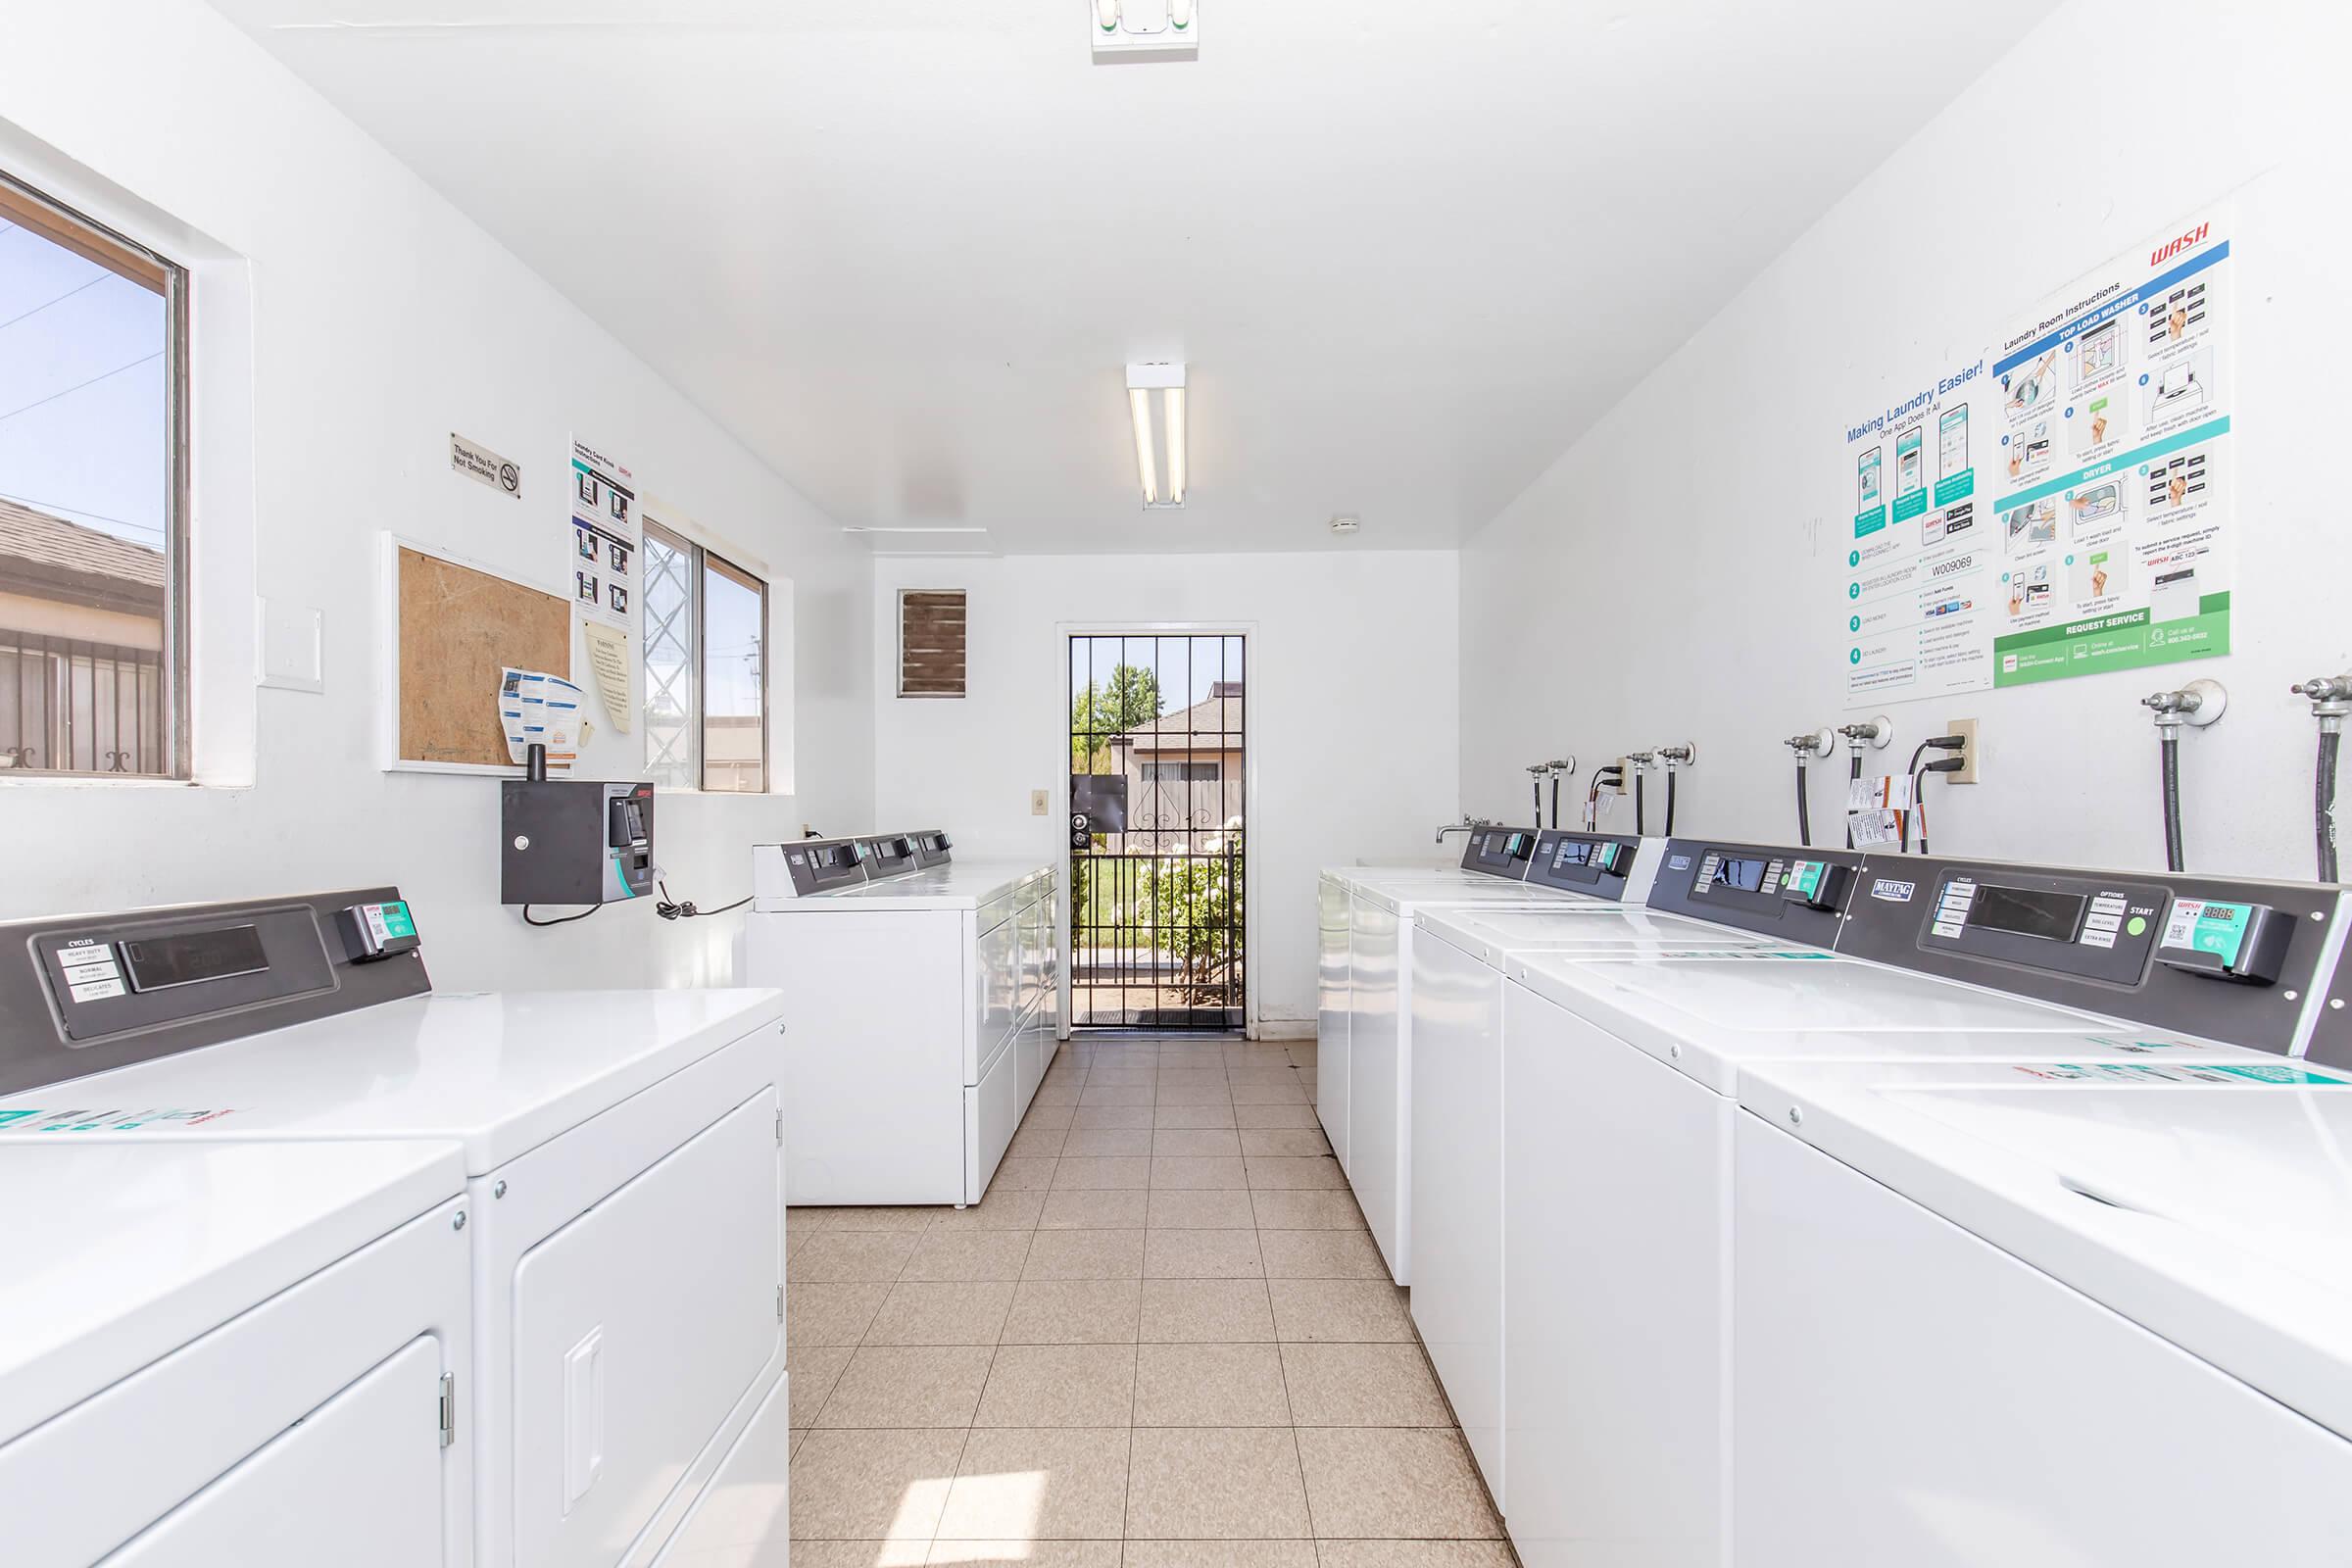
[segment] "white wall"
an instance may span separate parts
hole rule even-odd
[[[1315,1011],[1316,873],[1326,863],[1431,858],[1434,828],[1454,811],[1457,729],[1455,556],[1450,552],[1335,552],[1314,554],[881,559],[875,568],[875,814],[884,825],[947,827],[962,854],[1007,854],[1049,859],[1064,854],[1060,818],[1032,816],[1029,796],[1067,774],[1068,678],[1062,628],[1197,622],[1218,630],[1249,626],[1248,746],[1258,791],[1249,836],[1253,906],[1250,941],[1261,1019],[1309,1020]],[[895,696],[896,593],[903,588],[957,588],[968,591],[968,698],[902,701]]]
[[[594,919],[545,932],[526,929],[498,903],[497,786],[487,779],[386,774],[378,766],[371,715],[376,652],[386,634],[372,582],[377,531],[391,527],[553,585],[564,541],[564,470],[574,433],[627,462],[650,492],[791,583],[791,732],[776,737],[799,793],[764,798],[663,796],[658,803],[658,855],[677,895],[716,906],[747,892],[752,842],[796,835],[803,819],[863,818],[869,812],[872,709],[869,565],[827,518],[522,266],[225,22],[196,0],[11,6],[0,57],[0,163],[173,253],[206,263],[193,306],[199,356],[237,382],[250,403],[250,497],[219,434],[246,416],[234,386],[201,388],[195,530],[204,560],[239,564],[206,578],[197,607],[202,735],[238,742],[211,772],[234,788],[13,782],[2,787],[11,874],[0,884],[0,915],[46,913],[398,881],[416,906],[437,982],[445,987],[727,983],[742,916],[665,924],[649,907],[612,907]],[[253,592],[325,612],[327,696],[258,693],[258,740],[243,740],[256,713],[244,671]],[[519,461],[526,472],[521,505],[454,475],[446,442],[454,428]],[[642,773],[640,741],[603,726],[580,770],[584,777]],[[250,277],[250,344],[223,329],[248,304],[239,291]]]
[[[2309,878],[2312,720],[2290,682],[2352,665],[2339,468],[2352,389],[2328,325],[2343,315],[2343,258],[2352,252],[2352,149],[2336,107],[2351,59],[2344,7],[2278,0],[2231,6],[2178,0],[2078,0],[2055,15],[1818,223],[1470,542],[1463,563],[1463,806],[1521,818],[1522,764],[1566,748],[1584,760],[1691,738],[1702,750],[1680,824],[1692,832],[1794,839],[1788,735],[1841,718],[1843,634],[1827,558],[1844,551],[1854,460],[1838,442],[1842,423],[1944,361],[1973,359],[1999,321],[2198,206],[2234,194],[2238,226],[2232,249],[2240,336],[2233,464],[2241,479],[2231,657],[1893,708],[1900,759],[1950,716],[1982,717],[1984,783],[1936,796],[1936,846],[1953,852],[2132,866],[2162,864],[2154,736],[2138,697],[2202,674],[2230,688],[2229,716],[2182,745],[2190,867]],[[1842,786],[1816,779],[1816,822],[1838,823]]]

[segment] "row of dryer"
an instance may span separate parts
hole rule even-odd
[[[1326,875],[1323,1115],[1523,1559],[1530,1564],[2339,1562],[2352,1532],[2352,1102],[2346,1007],[2340,889],[1496,829],[1474,837],[1458,871],[1351,868]]]
[[[784,999],[770,990],[434,995],[414,915],[395,888],[22,922],[0,928],[0,1559],[33,1568],[90,1564],[444,1565],[783,1564],[789,1446],[784,1288]]]
[[[755,847],[753,905],[747,927],[746,977],[780,991],[794,1045],[787,1063],[787,1198],[794,1204],[967,1204],[981,1200],[1051,1062],[1059,1037],[1059,964],[1054,905],[1057,875],[1052,863],[956,858],[947,833],[935,830]]]

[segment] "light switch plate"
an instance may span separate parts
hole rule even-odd
[[[257,597],[257,644],[259,659],[258,683],[264,687],[323,694],[323,626],[321,611]]]
[[[1032,790],[1030,799],[1032,814],[1036,816],[1045,816],[1050,814],[1051,808],[1049,790]]]

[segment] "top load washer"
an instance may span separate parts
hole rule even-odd
[[[784,1400],[781,996],[755,990],[432,995],[413,915],[394,888],[350,893],[22,922],[0,929],[0,998],[14,1094],[0,1099],[0,1144],[77,1137],[176,1143],[435,1140],[457,1144],[466,1169],[474,1365],[456,1395],[473,1440],[474,1556],[479,1565],[652,1562],[689,1512],[719,1494],[777,1494],[790,1446]]]
[[[8,1561],[23,1568],[107,1563],[214,1563],[299,1568],[329,1561],[381,1568],[469,1564],[472,1431],[455,1421],[454,1385],[469,1371],[469,1310],[463,1160],[455,1145],[399,1141],[309,1145],[100,1140],[70,1134],[0,1146],[0,1190],[15,1195],[6,1224],[11,1263],[0,1279],[0,1516],[7,1518]]]
[[[1735,1306],[1735,1554],[1742,1565],[1895,1561],[1923,1567],[2122,1561],[2178,1568],[2229,1560],[2311,1568],[2341,1563],[2352,1527],[2352,1085],[2326,1069],[2273,1057],[2268,1063],[2101,1063],[2055,1069],[1983,1064],[1772,1063],[1744,1074],[1737,1135]]]
[[[1054,867],[1028,861],[956,858],[944,831],[927,830],[867,840],[754,847],[755,903],[747,927],[747,976],[784,991],[790,1024],[787,1195],[794,1204],[971,1203],[981,1199],[1056,1051],[1060,1012]]]
[[[1663,955],[1785,951],[1795,930],[1823,944],[1833,940],[1862,857],[1851,852],[1824,851],[1811,864],[1816,882],[1834,868],[1825,906],[1785,930],[1777,915],[1769,935],[1666,911],[1586,899],[1558,907],[1452,907],[1421,911],[1412,948],[1409,1227],[1413,1239],[1411,1313],[1497,1507],[1509,1508],[1501,1454],[1503,1322],[1503,1103],[1512,1089],[1505,1076],[1504,971],[1516,961],[1538,957],[1564,963]],[[1637,841],[1575,833],[1546,833],[1530,875],[1578,879],[1587,888],[1623,891],[1594,865],[1637,857]]]
[[[1467,872],[1456,886],[1443,877],[1366,877],[1351,884],[1348,895],[1348,994],[1346,1041],[1317,1044],[1318,1109],[1333,1144],[1376,1243],[1397,1284],[1410,1284],[1410,1147],[1414,948],[1417,916],[1441,908],[1539,908],[1611,914],[1624,897],[1646,887],[1659,851],[1656,841],[1558,832],[1527,834],[1524,851],[1513,843],[1519,832],[1498,829],[1476,835],[1464,861],[1524,866],[1528,880]],[[1561,849],[1564,844],[1583,850],[1582,858]]]
[[[2119,948],[2048,936],[2032,952],[2008,947],[2005,932],[1965,925],[1958,945],[1933,928],[1949,925],[1935,864],[1866,857],[1833,955],[1803,948],[1600,957],[1534,954],[1512,960],[1503,1012],[1503,1460],[1511,1533],[1530,1568],[1574,1560],[1580,1541],[1640,1541],[1655,1562],[1716,1563],[1727,1546],[1729,1471],[1711,1458],[1726,1452],[1732,1369],[1726,1359],[1734,1126],[1741,1075],[1762,1062],[1930,1060],[2133,1066],[2183,1061],[2272,1066],[2295,1046],[2297,1022],[2268,986],[2223,984],[2155,961],[2156,920],[2126,911],[2115,926],[2130,978],[2117,978]],[[2222,903],[2286,913],[2290,936],[2275,987],[2304,997],[2340,939],[2336,890],[2082,872],[1979,868],[1980,886],[2045,886],[2080,900],[2079,918],[2116,897],[2130,909]],[[1782,911],[1759,907],[1777,873],[1737,866],[1733,900],[1722,899],[1721,869],[1758,858],[1729,847],[1674,846],[1652,907],[1709,906],[1766,926],[1799,916],[1781,868]],[[2205,1039],[2117,1020],[2169,1012],[2206,1023]],[[1843,956],[1852,950],[1917,957],[1905,969]],[[1999,954],[1981,958],[1968,949],[1980,937]]]

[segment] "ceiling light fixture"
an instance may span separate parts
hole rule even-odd
[[[1186,365],[1179,363],[1131,364],[1126,367],[1129,407],[1145,507],[1149,509],[1182,509],[1189,485],[1188,460]],[[1167,484],[1163,500],[1152,406],[1152,393],[1160,392],[1163,407]]]

